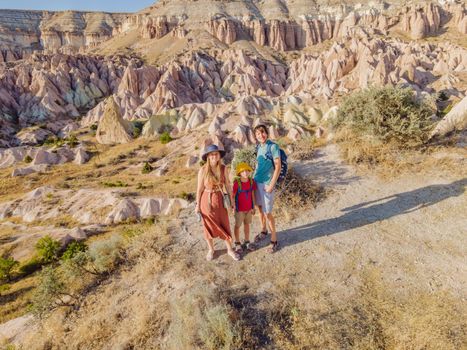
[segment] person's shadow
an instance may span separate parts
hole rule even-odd
[[[465,191],[465,187],[467,183],[467,178],[444,185],[432,185],[420,188],[412,191],[400,193],[372,201],[361,203],[341,210],[346,213],[338,217],[319,221],[302,226],[286,230],[279,233],[279,237],[282,247],[288,246],[319,237],[338,233],[360,227],[390,218],[395,216],[412,212],[422,208],[430,206],[451,197],[461,196]]]

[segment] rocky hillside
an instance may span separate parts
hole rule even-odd
[[[121,25],[127,15],[98,12],[88,12],[66,11],[61,12],[43,11],[0,10],[0,62],[8,62],[28,57],[35,51],[50,53],[77,53],[96,46],[100,43],[111,38],[115,29]]]

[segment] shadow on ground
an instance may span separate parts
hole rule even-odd
[[[349,171],[349,167],[326,157],[324,150],[318,149],[313,156],[313,161],[303,162],[298,162],[293,165],[294,170],[305,178],[310,178],[323,185],[332,187],[336,185],[348,185],[360,179],[360,177],[353,174]]]
[[[282,247],[288,246],[319,237],[338,233],[364,226],[400,215],[409,213],[435,204],[451,197],[461,196],[465,191],[465,187],[467,183],[467,178],[449,184],[441,185],[432,185],[424,187],[411,191],[396,194],[376,200],[362,203],[341,210],[346,213],[338,217],[319,221],[284,231],[279,233]]]

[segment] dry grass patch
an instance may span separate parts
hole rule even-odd
[[[409,172],[413,173],[426,174],[435,171],[446,171],[453,175],[460,175],[465,174],[466,169],[465,160],[467,157],[467,150],[457,147],[449,145],[409,147],[405,148],[396,142],[384,142],[373,137],[367,136],[359,136],[348,130],[342,130],[336,134],[335,140],[339,144],[342,157],[347,163],[358,166],[358,169],[363,172],[367,172],[368,170],[375,171],[377,175],[384,179],[388,179]]]
[[[37,276],[31,274],[31,276],[5,284],[0,285],[0,323],[3,323],[7,321],[23,315],[27,311],[32,299],[33,292],[38,282]]]
[[[276,202],[277,204],[274,209],[275,215],[281,218],[286,222],[290,222],[305,210],[315,206],[320,201],[324,199],[326,195],[325,189],[321,186],[312,182],[308,179],[305,179],[295,172],[293,168],[289,167],[286,178],[283,183],[279,184],[276,190]]]
[[[349,300],[333,301],[326,297],[326,293],[316,293],[316,290],[300,290],[299,297],[286,308],[288,315],[283,325],[272,325],[277,341],[278,348],[290,350],[303,349],[446,349],[460,349],[466,341],[466,323],[462,316],[467,311],[465,306],[446,292],[431,293],[418,291],[407,291],[405,295],[398,295],[383,281],[382,272],[374,267],[367,267],[359,275],[360,283],[354,296]]]

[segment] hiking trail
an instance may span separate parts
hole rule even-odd
[[[467,268],[465,264],[467,240],[465,233],[467,203],[465,194],[466,178],[451,177],[435,170],[431,176],[420,176],[416,174],[408,174],[386,181],[370,173],[359,175],[352,167],[345,164],[341,159],[336,145],[332,144],[317,149],[312,160],[291,164],[303,178],[317,182],[330,191],[328,196],[314,208],[305,212],[292,222],[285,224],[277,217],[280,250],[274,254],[268,254],[264,248],[269,238],[262,242],[260,249],[245,256],[241,262],[236,263],[227,256],[223,242],[217,241],[215,245],[217,250],[215,260],[209,264],[205,260],[206,249],[201,224],[195,221],[191,212],[187,211],[182,216],[182,228],[181,243],[190,245],[201,264],[210,266],[221,275],[228,271],[249,282],[249,288],[263,290],[264,284],[272,283],[278,276],[306,280],[306,275],[321,269],[328,276],[327,283],[335,284],[335,288],[345,288],[354,270],[370,264],[384,271],[385,278],[394,282],[402,288],[411,287],[442,286],[463,297],[467,297]],[[256,216],[252,228],[252,237],[259,231],[258,220]]]

